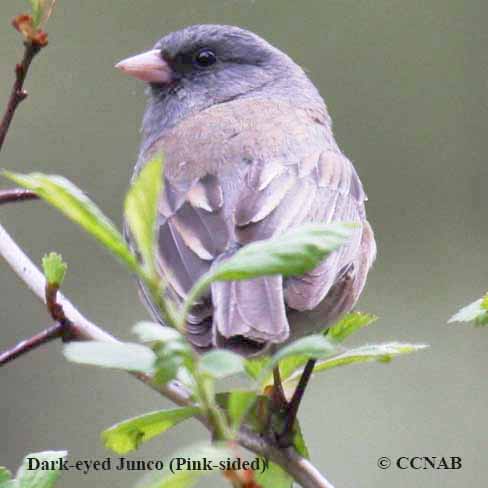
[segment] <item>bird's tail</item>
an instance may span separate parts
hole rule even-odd
[[[245,355],[259,353],[270,344],[284,342],[289,337],[289,327],[284,302],[282,277],[278,275],[241,281],[217,282],[212,284],[211,293],[214,310],[213,317],[213,339],[216,346],[228,348]]]

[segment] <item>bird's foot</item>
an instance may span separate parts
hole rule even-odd
[[[277,445],[281,448],[286,448],[290,447],[294,444],[295,432],[295,426],[298,410],[306,388],[312,374],[316,360],[309,360],[306,364],[292,398],[289,402],[286,400],[282,386],[281,381],[278,382],[281,389],[282,398],[286,404],[284,418],[284,425],[280,430],[275,433],[276,441]],[[276,378],[275,376],[275,387],[276,385]]]

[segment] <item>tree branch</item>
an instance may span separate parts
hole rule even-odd
[[[304,488],[334,488],[307,459],[303,458],[292,449],[281,449],[244,426],[240,432],[238,438],[239,444],[258,455],[268,458],[273,462],[279,465],[287,472]],[[0,253],[15,273],[42,302],[46,303],[45,289],[46,283],[43,275],[0,224]],[[61,306],[67,319],[72,323],[71,331],[73,340],[91,340],[111,342],[119,342],[114,337],[84,317],[62,293],[58,292],[56,299],[57,303]],[[178,405],[182,406],[191,405],[191,397],[189,393],[183,386],[176,382],[171,382],[165,386],[157,385],[150,376],[139,373],[132,373],[132,375]],[[2,358],[9,355],[17,357],[32,350],[47,341],[39,342],[31,347],[26,346],[31,340],[27,340],[0,356]],[[202,416],[196,416],[205,427],[210,428],[207,420]],[[34,337],[44,334],[48,335],[47,330]]]
[[[14,188],[12,189],[0,190],[0,205],[16,202],[23,201],[40,199],[39,198],[36,193],[31,191],[19,188]]]
[[[52,341],[61,337],[63,328],[61,324],[57,323],[52,326],[33,336],[25,340],[20,342],[15,346],[0,354],[0,366],[4,365],[20,356],[29,352],[34,349],[35,349],[44,344]]]
[[[29,258],[15,242],[3,227],[0,224],[0,254],[6,261],[15,273],[42,302],[46,304],[45,290],[46,282],[44,276],[41,272],[32,262]],[[119,342],[117,339],[97,326],[82,315],[60,291],[57,296],[57,301],[63,308],[65,314],[73,324],[72,329],[73,340],[90,340],[110,342]],[[134,374],[134,375],[179,405],[187,405],[190,398],[190,394],[185,394],[179,386],[174,388],[171,386],[165,387],[155,386],[149,376]]]
[[[7,133],[16,110],[19,104],[28,96],[27,92],[23,89],[24,82],[28,72],[31,63],[35,56],[39,53],[43,46],[41,44],[30,41],[24,41],[24,54],[20,63],[16,65],[15,70],[16,76],[5,112],[0,123],[0,151],[2,149]]]

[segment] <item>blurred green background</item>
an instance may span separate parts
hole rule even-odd
[[[337,139],[357,167],[369,196],[368,213],[376,234],[379,253],[359,308],[380,315],[380,322],[353,338],[356,343],[393,340],[429,343],[432,349],[385,364],[354,365],[319,376],[313,381],[300,414],[314,461],[337,487],[449,487],[486,485],[487,394],[486,381],[488,330],[445,323],[461,305],[478,298],[488,288],[488,228],[486,224],[488,166],[486,162],[488,117],[487,6],[485,1],[322,0],[298,2],[271,0],[59,1],[48,27],[50,46],[36,59],[26,86],[31,95],[18,111],[0,158],[0,166],[21,171],[36,170],[66,175],[83,189],[119,224],[122,201],[138,150],[140,122],[145,102],[143,85],[118,73],[112,65],[122,58],[148,48],[165,33],[193,23],[230,23],[251,29],[281,48],[306,68],[324,96],[334,120]],[[125,374],[69,364],[62,357],[60,344],[51,344],[0,370],[0,463],[14,469],[25,453],[48,449],[68,449],[72,458],[102,458],[111,454],[102,447],[98,434],[104,428],[127,417],[166,406],[166,402]],[[138,300],[135,284],[122,267],[77,228],[44,204],[34,202],[0,208],[0,220],[37,263],[49,249],[61,252],[70,266],[64,290],[86,315],[122,339],[131,340],[130,326],[147,315]],[[4,263],[0,262],[0,348],[4,348],[50,324],[45,310]],[[27,1],[3,0],[0,5],[0,108],[5,106],[13,76],[13,65],[21,56],[20,39],[9,23],[12,16],[26,9]],[[461,456],[464,467],[458,471],[378,469],[376,465],[379,456]],[[207,436],[197,422],[190,422],[141,448],[132,458],[166,455],[190,440]],[[140,473],[95,473],[84,476],[70,471],[59,486],[130,486],[140,477]],[[201,486],[214,486],[216,481],[206,481]]]

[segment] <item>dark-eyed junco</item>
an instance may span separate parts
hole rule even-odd
[[[173,297],[179,301],[202,274],[250,242],[265,239],[306,222],[359,222],[360,226],[349,243],[332,254],[313,271],[303,276],[284,279],[276,276],[244,281],[215,283],[201,304],[194,308],[187,324],[188,339],[198,348],[225,347],[246,355],[260,353],[268,348],[325,327],[354,306],[363,288],[376,251],[373,233],[366,219],[364,204],[366,196],[359,178],[351,162],[342,154],[333,136],[330,118],[323,100],[302,69],[285,54],[255,34],[240,28],[220,25],[194,25],[163,37],[150,51],[124,60],[116,65],[122,71],[148,83],[149,100],[142,124],[143,140],[135,172],[160,151],[165,155],[165,187],[160,199],[157,234],[159,246],[157,260],[161,274],[169,281]],[[148,306],[158,315],[148,297]]]

